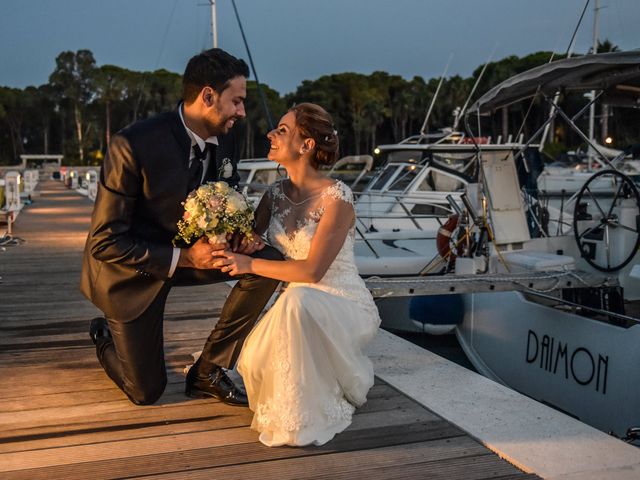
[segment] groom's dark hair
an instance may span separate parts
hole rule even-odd
[[[199,54],[192,57],[187,64],[182,80],[183,86],[183,101],[187,103],[193,103],[202,89],[207,86],[211,87],[220,95],[228,86],[230,80],[238,76],[249,77],[249,69],[246,63],[221,49],[214,48],[209,50],[204,51]]]

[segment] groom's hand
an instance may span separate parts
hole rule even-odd
[[[236,253],[247,255],[251,255],[257,251],[262,250],[265,246],[264,242],[260,236],[253,231],[250,235],[243,235],[239,233],[235,235],[232,241],[232,251]]]
[[[180,250],[180,256],[178,262],[178,267],[183,268],[210,269],[218,268],[220,267],[214,266],[218,258],[213,255],[213,252],[228,248],[228,243],[214,244],[209,244],[206,238],[201,238],[188,248]]]

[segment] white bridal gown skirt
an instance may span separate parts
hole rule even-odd
[[[254,416],[251,427],[260,432],[260,441],[266,446],[324,444],[349,425],[356,406],[362,405],[374,381],[372,362],[360,351],[375,335],[379,322],[377,314],[350,300],[311,287],[289,286],[248,336],[238,361],[238,370],[242,376]]]

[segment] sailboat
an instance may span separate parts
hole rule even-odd
[[[517,164],[524,162],[521,152],[480,151],[478,183],[469,183],[464,189],[468,200],[461,205],[464,231],[472,247],[457,258],[454,274],[366,280],[375,297],[456,294],[463,302],[463,319],[455,331],[460,344],[475,368],[483,375],[554,407],[595,427],[630,441],[638,438],[640,422],[640,371],[637,367],[640,361],[640,224],[640,193],[635,183],[612,163],[592,175],[578,191],[569,229],[552,235],[540,229],[533,231],[528,227],[528,203],[518,181]],[[470,114],[493,111],[511,103],[537,96],[550,103],[556,90],[596,91],[601,99],[636,105],[640,98],[640,52],[633,51],[591,55],[556,61],[514,76],[483,95],[470,109]],[[595,188],[600,182],[608,183],[610,188],[607,196],[599,194]],[[560,116],[567,115],[556,105]]]

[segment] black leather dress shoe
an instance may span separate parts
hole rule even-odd
[[[216,398],[227,404],[237,406],[248,406],[248,400],[246,394],[240,391],[228,377],[222,368],[218,368],[208,376],[202,377],[197,374],[197,364],[190,368],[186,378],[185,394],[190,397],[195,398],[204,398],[211,397]]]
[[[111,336],[109,329],[107,320],[103,317],[97,317],[92,319],[90,323],[89,334],[95,346],[99,338],[110,338]]]

